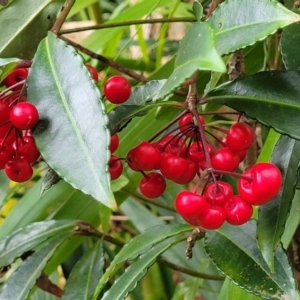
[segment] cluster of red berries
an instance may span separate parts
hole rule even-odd
[[[281,173],[275,165],[268,163],[257,163],[243,174],[234,173],[246,156],[248,150],[254,142],[255,136],[253,129],[246,123],[236,122],[228,130],[207,124],[202,114],[195,116],[191,113],[187,113],[178,119],[178,126],[167,135],[156,141],[144,141],[129,151],[126,158],[122,159],[112,156],[109,166],[112,180],[121,175],[123,168],[121,160],[125,160],[130,168],[143,174],[139,187],[142,194],[149,198],[157,198],[164,193],[167,179],[179,184],[188,184],[198,176],[198,183],[193,191],[182,190],[175,199],[175,207],[178,213],[190,224],[208,229],[217,229],[226,221],[234,225],[240,225],[246,222],[251,218],[253,210],[252,205],[262,205],[273,199],[279,192],[282,182]],[[239,195],[234,195],[232,185],[220,180],[223,174],[239,177],[238,187]],[[227,134],[221,140],[212,130],[224,132]],[[113,141],[118,138],[114,135],[110,146],[117,144]],[[202,193],[198,194],[196,190],[202,185]],[[213,142],[208,136],[212,136],[217,142]],[[199,122],[194,122],[197,117]]]
[[[38,160],[40,153],[36,146],[34,138],[31,133],[31,129],[37,124],[39,117],[38,111],[35,106],[27,101],[25,96],[20,92],[23,86],[24,82],[28,75],[28,70],[25,68],[16,68],[2,81],[6,88],[4,92],[0,93],[0,169],[4,169],[6,175],[10,179],[16,182],[24,182],[28,180],[32,177],[33,171],[32,164]]]

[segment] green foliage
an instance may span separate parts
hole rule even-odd
[[[0,265],[2,269],[0,299],[72,299],[152,299],[175,300],[204,298],[208,300],[261,299],[296,300],[300,298],[293,271],[295,258],[288,256],[286,252],[297,232],[300,219],[299,165],[300,63],[298,54],[300,37],[298,14],[291,10],[297,4],[290,0],[283,5],[274,0],[227,0],[214,9],[215,1],[174,1],[164,0],[112,1],[76,0],[66,17],[80,26],[79,21],[93,21],[105,28],[94,30],[82,38],[74,28],[76,43],[71,46],[50,31],[53,25],[63,20],[62,6],[66,7],[73,1],[51,0],[0,1],[0,102],[17,93],[8,91],[2,82],[14,68],[24,65],[30,68],[24,91],[28,100],[37,107],[40,117],[39,123],[32,131],[42,156],[35,164],[34,175],[29,182],[16,184],[9,181],[4,171],[0,170]],[[126,165],[128,151],[143,141],[155,142],[178,127],[178,115],[195,107],[205,117],[207,137],[214,125],[224,133],[239,117],[231,113],[235,110],[258,122],[256,140],[260,149],[248,151],[247,158],[237,174],[256,162],[272,162],[281,170],[283,182],[280,192],[270,203],[254,209],[252,220],[241,226],[223,225],[220,229],[206,231],[204,241],[197,241],[197,232],[180,217],[174,207],[174,201],[179,191],[201,188],[203,182],[197,180],[186,186],[168,181],[166,192],[157,199],[149,200],[138,191],[139,180],[146,174],[134,172]],[[132,93],[128,101],[121,105],[109,104],[102,92],[106,77],[125,72],[132,83]],[[110,136],[117,132],[120,138],[120,146],[114,154],[123,162],[123,175],[112,183],[109,176]],[[43,283],[37,281],[42,275],[44,279],[56,277],[56,287],[43,286],[51,295],[39,289]],[[96,67],[101,79],[96,84],[85,65],[85,61]],[[157,16],[164,25],[141,25]],[[223,176],[235,189],[238,178]],[[198,103],[185,100],[196,91]],[[185,252],[193,252],[192,260],[186,260]],[[63,290],[59,283],[62,278],[67,281]],[[0,160],[3,142],[0,138]],[[15,130],[15,139],[21,135]],[[128,20],[133,26],[124,25]],[[216,139],[224,138],[222,133]]]

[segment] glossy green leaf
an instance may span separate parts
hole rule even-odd
[[[110,265],[106,270],[104,274],[101,278],[97,287],[95,294],[99,294],[108,280],[117,270],[119,265],[124,262],[128,260],[133,260],[147,251],[154,245],[168,238],[181,233],[189,231],[193,228],[189,225],[175,224],[173,225],[166,225],[156,226],[152,227],[134,238],[123,247],[118,253],[113,260]]]
[[[133,91],[129,99],[123,104],[118,106],[111,111],[110,111],[108,115],[109,119],[109,128],[112,134],[113,134],[125,127],[131,121],[133,117],[138,116],[142,116],[146,114],[152,108],[156,106],[156,104],[152,105],[150,104],[155,96],[167,80],[154,80],[144,84],[146,85],[136,87]],[[147,103],[150,105],[145,105]]]
[[[258,244],[266,261],[272,270],[274,269],[274,253],[279,243],[285,227],[294,196],[297,179],[298,168],[300,156],[300,141],[292,139],[287,136],[281,136],[274,149],[270,162],[276,165],[280,170],[282,174],[283,184],[282,188],[278,195],[270,202],[260,207],[259,212],[257,231]]]
[[[182,240],[182,236],[177,236],[168,238],[156,245],[148,251],[143,253],[138,259],[138,260],[131,264],[121,276],[117,279],[109,290],[103,295],[102,300],[108,300],[112,299],[117,300],[121,300],[125,299],[129,292],[131,292],[135,287],[138,281],[146,274],[147,270],[155,261],[157,257],[168,249]],[[95,294],[93,299],[96,299]]]
[[[93,295],[98,282],[102,275],[103,271],[104,264],[104,260],[102,244],[102,240],[99,240],[90,250],[86,252],[83,256],[76,264],[73,268],[69,277],[68,278],[62,297],[62,300],[75,300],[73,299],[89,300]]]
[[[259,155],[257,162],[264,162],[269,161],[273,152],[274,148],[276,145],[278,141],[281,136],[280,134],[272,129],[270,129],[267,136]]]
[[[277,299],[285,299],[296,300],[300,298],[296,282],[293,275],[293,271],[288,260],[287,255],[280,245],[275,252],[274,272],[271,271],[264,259],[257,245],[256,234],[256,221],[251,221],[243,225],[239,226],[224,225],[220,230],[206,232],[205,245],[207,253],[210,257],[215,265],[234,282],[241,287],[251,292],[264,298]]]
[[[72,234],[74,230],[78,223],[75,221],[56,221],[52,220],[50,221],[46,221],[34,223],[27,226],[23,228],[17,230],[0,241],[0,267],[6,266],[13,262],[14,259],[18,257],[23,253],[32,249],[42,243],[46,240],[52,238],[56,238],[60,236],[68,236]]]
[[[39,112],[40,120],[34,131],[35,140],[43,157],[52,169],[61,177],[75,188],[94,197],[98,201],[111,208],[115,208],[115,201],[111,190],[107,164],[110,156],[108,149],[110,135],[107,125],[108,120],[104,110],[104,106],[100,100],[100,93],[80,57],[72,47],[68,46],[50,32],[47,38],[42,41],[35,56],[27,81],[28,86],[27,96],[30,101],[35,104]]]
[[[9,180],[2,170],[0,172],[0,206],[2,206],[3,202],[5,199],[9,190]]]
[[[218,6],[218,7],[207,21],[212,27],[215,32],[216,38],[216,48],[221,55],[226,54],[255,43],[256,41],[264,39],[269,35],[275,33],[278,28],[282,28],[290,24],[295,23],[300,21],[300,16],[287,9],[283,5],[276,1],[272,0],[243,0],[242,5],[240,0],[228,0]]]
[[[206,96],[208,100],[226,105],[234,109],[245,113],[251,118],[255,119],[281,133],[286,134],[296,139],[300,139],[300,127],[294,125],[300,112],[300,72],[294,71],[272,71],[270,72],[263,72],[248,76],[243,77],[231,82],[222,85],[209,92]]]
[[[281,40],[281,52],[283,61],[285,66],[287,70],[300,70],[300,60],[299,53],[297,45],[299,45],[300,41],[300,24],[298,23],[299,24],[294,24],[286,28],[282,31]]]
[[[35,284],[37,280],[40,276],[47,263],[54,253],[60,244],[64,241],[65,237],[62,237],[50,242],[45,246],[34,253],[28,257],[16,271],[10,276],[8,280],[4,285],[0,293],[0,299],[3,300],[24,300],[27,296]]]
[[[68,13],[68,18],[70,18],[84,9],[97,2],[99,1],[97,0],[76,0],[69,14]]]
[[[18,58],[8,58],[4,59],[0,58],[0,82],[13,70],[19,60]]]
[[[0,35],[1,44],[0,47],[0,54],[1,58],[17,57],[26,59],[30,59],[33,57],[39,43],[47,34],[47,31],[50,30],[54,23],[57,15],[60,11],[65,1],[63,0],[37,0],[33,1],[29,0],[24,0],[20,1],[13,1],[7,8],[0,11],[0,19],[2,24],[13,24],[13,26],[1,26]]]
[[[221,72],[225,72],[226,68],[224,62],[217,52],[214,46],[215,46],[214,33],[208,23],[195,22],[189,29],[180,44],[176,60],[175,59],[174,71],[167,81],[155,97],[155,100],[163,99],[182,84],[185,80],[193,75],[197,70],[203,70]]]

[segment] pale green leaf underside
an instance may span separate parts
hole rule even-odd
[[[221,72],[225,72],[226,70],[225,64],[217,52],[214,46],[214,33],[208,23],[195,22],[190,28],[180,44],[177,57],[175,63],[174,71],[154,99],[154,100],[163,99],[182,84],[185,80],[193,75],[196,71],[201,70]]]
[[[100,100],[100,93],[80,57],[75,50],[49,32],[47,38],[41,42],[35,57],[27,82],[28,87],[27,91],[28,99],[35,104],[39,112],[40,120],[34,131],[36,142],[44,158],[49,165],[57,174],[74,187],[89,195],[110,208],[115,207],[114,197],[111,190],[107,164],[110,156],[108,148],[110,137],[110,133],[107,128],[108,120],[104,106]]]
[[[276,1],[272,0],[242,0],[228,0],[221,4],[207,21],[212,27],[215,32],[216,40],[216,48],[221,55],[227,54],[236,50],[255,43],[256,41],[264,39],[269,35],[274,33],[277,29],[282,28],[290,24],[300,21],[300,16],[287,9],[283,5]]]

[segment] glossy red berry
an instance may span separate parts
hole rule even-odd
[[[273,164],[269,163],[257,163],[243,174],[244,176],[248,176],[250,180],[244,179],[240,179],[238,183],[238,190],[241,197],[247,202],[253,205],[262,205],[268,202],[274,198],[279,192],[281,188],[282,182],[282,176],[279,169]]]
[[[120,177],[123,171],[123,166],[121,160],[119,160],[119,158],[113,155],[112,155],[109,162],[109,169],[111,180],[114,180]]]
[[[161,157],[161,153],[153,145],[148,142],[145,141],[141,143],[136,147],[131,150],[131,159],[137,168],[141,170],[148,171],[152,170],[159,165]]]
[[[223,206],[227,200],[228,201],[233,195],[233,191],[232,187],[229,183],[221,181],[217,181],[219,182],[213,182],[211,183],[205,188],[203,196],[206,198],[208,203],[213,204],[220,206]]]
[[[195,226],[197,226],[197,224],[199,217],[203,214],[207,207],[208,206],[206,200],[203,196],[197,194],[190,191],[183,190],[176,196],[175,201],[175,207],[177,212],[188,222]]]
[[[115,104],[119,104],[123,103],[128,100],[131,94],[131,86],[129,82],[126,78],[122,76],[117,75],[112,77],[107,80],[104,86],[104,94],[108,101]]]
[[[17,128],[21,130],[25,130],[30,129],[36,125],[39,119],[39,115],[36,107],[32,104],[28,102],[20,102],[13,107],[10,113],[10,120],[13,125]]]
[[[145,197],[152,198],[156,198],[161,196],[164,192],[166,188],[166,182],[164,178],[161,174],[154,172],[148,174],[142,178],[139,184],[139,187],[141,192]]]
[[[98,82],[99,78],[97,70],[92,66],[89,64],[85,64],[85,65],[89,71],[92,76],[93,79],[97,82]]]
[[[5,78],[4,78],[3,82],[6,87],[10,87],[10,86],[14,85],[19,82],[26,79],[28,76],[28,70],[25,68],[19,68],[14,70]],[[13,90],[20,90],[22,87],[22,85],[19,85],[15,87],[14,86]]]
[[[179,184],[187,184],[191,182],[195,177],[197,172],[197,165],[193,162],[188,160],[188,168],[184,174],[178,179],[173,181]]]
[[[21,157],[19,158],[13,158],[7,162],[4,169],[5,171],[6,176],[10,179],[16,182],[24,182],[28,180],[32,177],[33,173],[33,170],[28,159],[25,157]]]
[[[189,164],[188,160],[172,154],[163,154],[161,158],[160,165],[160,169],[163,176],[167,178],[175,181],[179,181],[186,173],[189,168]]]
[[[217,170],[229,171],[232,172],[236,170],[240,162],[240,158],[237,154],[227,147],[220,149],[211,159],[212,167]]]
[[[250,220],[251,217],[253,212],[253,208],[252,205],[243,200],[240,196],[233,196],[223,205],[226,215],[226,221],[231,224],[234,225],[241,225],[245,223]]]
[[[234,151],[240,151],[248,149],[253,144],[254,140],[255,137],[254,132],[251,126],[245,123],[234,123],[230,128],[226,138],[226,142],[228,147]]]
[[[156,143],[155,144],[156,147],[159,151],[176,155],[182,156],[186,154],[187,148],[184,140],[180,137],[173,135],[168,135]]]
[[[116,151],[119,145],[119,139],[118,134],[115,134],[111,136],[110,147],[110,152],[113,153]]]
[[[4,169],[5,166],[8,161],[12,159],[15,153],[15,152],[12,145],[8,143],[2,141],[4,140],[0,139],[0,169]]]
[[[198,130],[196,126],[193,121],[193,116],[191,113],[187,113],[179,119],[178,124],[179,122],[179,128],[180,130],[185,136],[192,137],[195,135],[195,131],[197,131]],[[199,115],[200,122],[203,124],[205,124],[205,120],[204,120],[203,116]]]
[[[224,208],[220,206],[214,205],[208,205],[208,206],[203,213],[203,214],[199,220],[199,226],[209,230],[213,230],[221,227],[225,221],[226,217],[226,214]]]
[[[34,140],[33,136],[23,136],[21,140],[18,140],[18,150],[17,149],[17,147],[16,143],[14,143],[14,147],[17,152],[18,151],[18,152],[20,156],[24,156],[28,158],[31,164],[32,163],[36,162],[40,156],[40,153],[36,146],[35,140]]]

